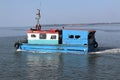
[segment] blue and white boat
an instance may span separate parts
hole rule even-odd
[[[95,39],[95,32],[97,31],[93,30],[89,30],[76,28],[64,28],[64,27],[60,29],[55,29],[43,30],[41,29],[41,25],[39,23],[40,16],[40,12],[38,12],[38,14],[36,15],[38,15],[36,27],[35,29],[31,29],[27,31],[27,39],[24,41],[20,41],[20,40],[16,42],[14,46],[15,46],[16,49],[19,49],[23,51],[27,51],[44,52],[51,53],[55,52],[62,53],[60,52],[65,53],[72,53],[87,54],[88,52],[95,51],[95,48],[99,47],[98,46],[98,44]]]

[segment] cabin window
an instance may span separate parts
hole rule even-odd
[[[37,36],[34,34],[32,34],[31,37],[34,38]]]
[[[76,35],[75,38],[78,39],[80,38],[80,35]]]
[[[70,39],[74,38],[74,35],[69,35],[69,38],[72,38]]]
[[[56,35],[51,35],[51,39],[56,39]]]
[[[42,39],[46,39],[46,34],[45,33],[41,33],[39,38]]]

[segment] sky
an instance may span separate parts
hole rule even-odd
[[[0,27],[8,27],[25,26],[32,26],[36,24],[36,20],[35,19],[37,11],[37,9],[40,9],[41,11],[41,16],[40,23],[43,24],[72,24],[89,23],[97,23],[116,22],[120,22],[120,0],[0,0]]]

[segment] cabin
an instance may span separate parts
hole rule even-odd
[[[27,31],[27,36],[28,44],[58,44],[59,42],[58,41],[59,33],[55,31],[57,30],[51,30],[53,29],[49,30],[31,30]]]

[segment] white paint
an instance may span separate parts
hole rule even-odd
[[[49,34],[48,32],[47,36],[47,40],[51,40],[51,36],[53,35],[57,36],[55,37],[57,38],[52,40],[58,40],[58,34],[53,33],[55,34]]]
[[[28,40],[40,40],[40,37],[39,39],[40,35],[39,33],[28,33],[27,36],[28,36]],[[59,35],[57,34],[59,33],[52,33],[54,34],[48,33],[46,35],[46,39],[44,40],[58,40]],[[56,36],[56,39],[51,39],[51,36],[54,35]],[[37,37],[31,37],[31,35],[35,35]]]
[[[28,40],[39,40],[39,33],[28,33],[27,36],[28,36]],[[31,37],[31,35],[35,35],[37,37]]]

